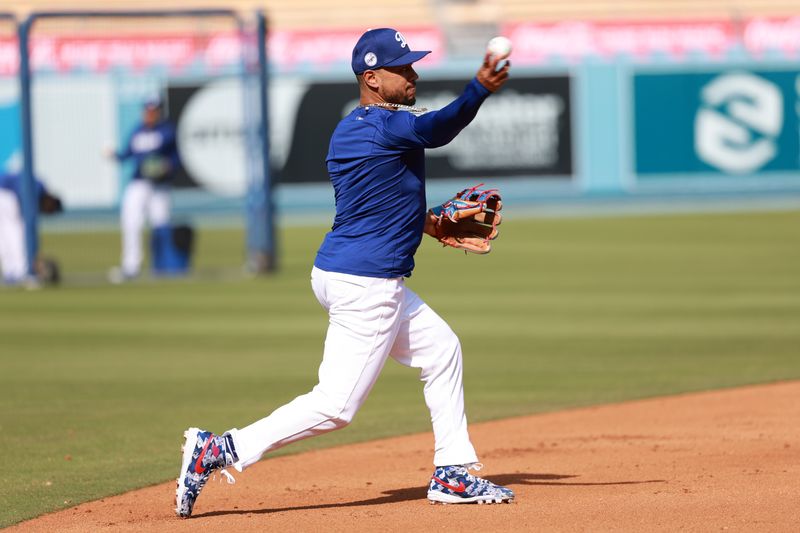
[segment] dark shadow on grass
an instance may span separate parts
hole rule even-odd
[[[269,514],[283,512],[356,507],[396,503],[426,499],[427,485],[383,491],[382,496],[370,499],[347,502],[331,503],[323,503],[311,505],[282,507],[245,510],[241,509],[214,511],[192,515],[195,518],[230,515],[255,514]],[[527,473],[514,473],[489,476],[491,481],[512,488],[523,485],[568,486],[605,486],[659,483],[665,482],[665,480],[651,480],[600,482],[589,482],[561,481],[579,477],[575,475],[543,474]]]

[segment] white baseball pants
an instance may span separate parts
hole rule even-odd
[[[23,280],[28,275],[28,266],[24,224],[18,199],[14,193],[4,189],[0,189],[0,271],[5,282],[15,283]]]
[[[121,206],[122,252],[121,263],[122,271],[125,275],[134,276],[139,274],[143,260],[142,241],[142,233],[147,220],[152,228],[168,224],[170,220],[171,204],[170,194],[167,188],[154,186],[149,180],[139,179],[130,182],[124,191]]]
[[[230,429],[239,460],[234,466],[238,471],[257,462],[263,454],[300,440],[344,427],[351,422],[369,394],[389,356],[404,365],[419,369],[424,386],[424,397],[431,414],[435,443],[434,465],[441,466],[478,462],[468,434],[463,397],[461,348],[457,337],[446,323],[412,291],[406,287],[404,278],[381,279],[328,272],[315,268],[312,272],[312,288],[321,305],[328,311],[330,319],[319,376],[319,382],[312,391],[275,410],[272,414],[242,429]]]

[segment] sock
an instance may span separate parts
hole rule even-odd
[[[239,459],[235,449],[232,436],[229,434],[224,434],[221,438],[224,442],[224,448],[227,454],[226,461],[229,466],[239,461]]]

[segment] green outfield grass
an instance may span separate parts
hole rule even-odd
[[[586,405],[800,377],[800,212],[551,220],[507,220],[492,255],[479,257],[442,249],[427,237],[417,257],[417,271],[408,283],[452,325],[464,345],[468,413],[472,422]],[[236,277],[189,279],[115,286],[96,283],[35,292],[0,290],[0,446],[7,460],[0,476],[0,527],[49,511],[177,477],[182,430],[193,424],[220,431],[250,423],[313,386],[327,321],[309,288],[309,270],[324,228],[290,228],[281,232],[282,271],[268,280]],[[285,449],[283,453],[430,429],[416,373],[390,362],[363,410],[349,428]],[[107,265],[116,255],[117,235],[46,235],[44,247],[59,257],[66,273]],[[242,239],[236,231],[202,231],[197,266],[206,270],[238,264]],[[99,258],[94,251],[100,243],[108,249]]]

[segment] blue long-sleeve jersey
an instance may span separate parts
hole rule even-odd
[[[135,167],[132,179],[143,179],[142,165],[146,158],[153,156],[165,157],[170,163],[170,171],[163,181],[167,182],[171,180],[180,163],[176,140],[176,132],[174,126],[168,121],[161,121],[151,127],[140,124],[131,134],[127,145],[123,151],[117,154],[118,159],[122,160],[133,159]]]
[[[21,194],[22,180],[20,174],[10,173],[0,175],[0,189],[4,189],[12,192],[16,195],[19,202],[21,202]],[[36,197],[37,203],[47,191],[43,183],[37,179],[35,179]]]
[[[383,278],[410,276],[414,266],[414,255],[422,239],[426,214],[424,149],[442,146],[454,139],[461,130],[473,120],[480,106],[491,93],[474,78],[458,98],[440,110],[417,117],[411,113],[370,106],[357,108],[339,123],[332,136],[326,162],[335,193],[336,213],[332,229],[326,236],[316,256],[315,266],[324,270],[363,276]]]

